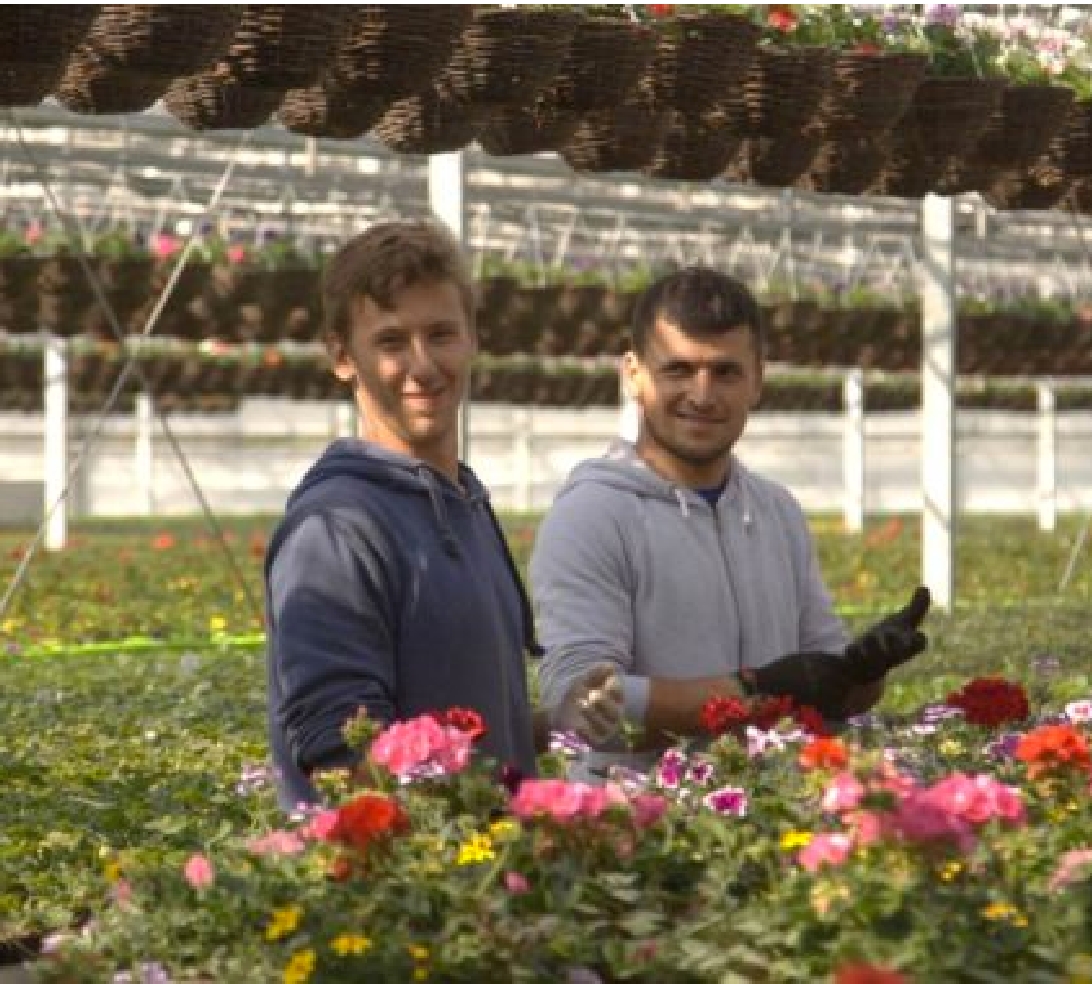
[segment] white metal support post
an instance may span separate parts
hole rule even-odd
[[[134,416],[136,430],[134,452],[134,469],[138,503],[141,515],[150,516],[155,514],[154,484],[154,442],[153,438],[154,418],[154,409],[151,394],[145,389],[135,395]]]
[[[447,225],[462,247],[466,250],[465,164],[463,152],[455,152],[430,155],[428,161],[428,192],[430,207],[433,214]],[[467,461],[470,453],[470,408],[469,394],[462,404],[459,427],[459,455],[461,460]]]
[[[1040,380],[1038,384],[1038,460],[1037,477],[1038,519],[1040,530],[1052,531],[1056,528],[1057,516],[1056,416],[1056,397],[1052,380]]]
[[[844,379],[844,410],[843,463],[845,496],[844,503],[844,522],[847,530],[858,532],[863,529],[865,512],[865,429],[864,406],[864,375],[862,369],[852,369],[847,372]]]
[[[922,257],[919,265],[922,320],[922,402],[920,448],[922,488],[922,580],[930,589],[935,604],[949,610],[955,603],[954,571],[956,452],[955,442],[956,334],[954,283],[954,206],[952,198],[928,194],[921,204]]]
[[[44,344],[44,400],[43,467],[44,515],[47,520],[44,543],[47,550],[59,550],[64,548],[67,538],[68,500],[68,355],[66,339],[47,334]]]

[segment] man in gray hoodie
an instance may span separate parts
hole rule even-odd
[[[631,349],[624,357],[622,378],[641,415],[637,443],[617,442],[604,457],[582,463],[572,473],[539,529],[529,573],[545,654],[539,675],[544,703],[556,702],[582,673],[606,660],[619,667],[627,721],[645,731],[647,745],[658,748],[672,735],[699,735],[701,706],[713,695],[786,695],[834,720],[867,710],[880,696],[886,671],[923,651],[927,641],[918,628],[930,604],[927,589],[919,588],[910,604],[851,642],[822,580],[803,510],[787,488],[749,471],[732,452],[760,398],[763,373],[763,335],[759,307],[746,287],[731,277],[703,268],[689,268],[660,279],[635,304]]]
[[[336,376],[352,388],[360,418],[360,437],[334,442],[301,480],[271,541],[266,560],[268,724],[281,804],[287,810],[317,798],[311,775],[324,769],[352,767],[356,759],[342,737],[343,724],[361,708],[381,723],[456,707],[477,711],[486,728],[480,747],[490,758],[530,775],[535,771],[535,752],[551,730],[571,731],[600,742],[620,726],[621,693],[612,663],[589,664],[543,713],[532,714],[524,655],[537,649],[530,604],[483,485],[459,458],[458,421],[476,348],[473,284],[457,244],[444,229],[427,222],[390,222],[376,225],[347,243],[327,265],[323,282],[325,337]]]

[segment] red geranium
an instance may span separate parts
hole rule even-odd
[[[804,705],[795,707],[792,712],[792,716],[798,725],[809,734],[816,737],[826,737],[829,733],[825,720],[821,713],[811,706]]]
[[[751,712],[746,702],[738,697],[715,696],[709,699],[703,704],[700,715],[700,725],[710,735],[718,736],[728,733],[739,733],[749,721]]]
[[[675,4],[648,4],[647,9],[652,16],[658,18],[670,16],[674,13]]]
[[[767,20],[769,26],[784,33],[790,33],[796,28],[799,18],[790,5],[771,5]]]
[[[770,696],[757,700],[752,710],[750,723],[763,730],[772,730],[782,719],[794,717],[794,703],[791,697],[785,696]]]
[[[849,758],[848,752],[845,746],[838,738],[829,737],[815,738],[806,744],[800,752],[799,759],[800,765],[806,769],[842,769],[848,764]]]
[[[409,825],[408,816],[397,802],[386,796],[374,793],[364,793],[338,808],[335,822],[330,838],[362,851],[381,839],[407,830]]]
[[[486,733],[487,729],[482,716],[476,710],[460,707],[454,707],[433,715],[441,725],[455,728],[469,735],[474,740],[478,740]]]
[[[868,964],[850,964],[841,966],[835,973],[834,984],[910,984],[910,979],[899,972]]]
[[[1027,764],[1029,776],[1033,779],[1043,775],[1074,770],[1088,772],[1092,766],[1092,758],[1087,741],[1081,733],[1070,724],[1041,726],[1020,738],[1014,753],[1017,759]]]
[[[1022,687],[998,677],[985,677],[971,680],[960,690],[948,695],[945,701],[947,705],[961,709],[969,722],[984,727],[996,727],[1006,722],[1025,720],[1029,713],[1029,705],[1026,693]]]

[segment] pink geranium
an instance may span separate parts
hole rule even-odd
[[[841,773],[830,780],[824,792],[821,805],[823,811],[829,813],[844,813],[855,809],[860,805],[865,793],[865,789],[861,782],[851,773]]]
[[[201,854],[194,854],[186,862],[183,871],[186,881],[195,889],[204,889],[210,887],[214,880],[214,869],[208,858]]]
[[[370,751],[370,760],[385,767],[399,778],[433,774],[450,775],[466,768],[470,760],[473,736],[456,727],[442,725],[431,715],[424,715],[407,721],[394,723],[384,730],[373,742]]]
[[[617,806],[627,806],[628,802],[623,792],[616,785],[596,786],[557,779],[528,779],[521,783],[509,806],[514,814],[522,819],[544,816],[565,823],[583,819],[593,819],[602,815],[607,809]]]
[[[267,855],[282,856],[298,854],[304,850],[305,844],[302,836],[298,832],[283,830],[274,830],[264,836],[250,840],[247,845],[248,849],[253,853],[259,855]]]
[[[808,844],[801,849],[797,856],[798,862],[808,871],[815,872],[823,865],[841,866],[851,854],[852,844],[849,835],[842,833],[819,833],[812,836]]]
[[[1079,848],[1067,852],[1059,858],[1058,866],[1050,880],[1049,886],[1052,891],[1057,891],[1088,873],[1092,873],[1092,848]]]
[[[968,776],[957,773],[938,782],[922,795],[924,799],[956,817],[976,825],[980,825],[996,818],[1013,824],[1022,823],[1025,819],[1024,805],[1019,790],[1006,785],[987,775]]]

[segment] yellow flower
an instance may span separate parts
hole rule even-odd
[[[312,975],[316,961],[316,956],[313,950],[305,949],[293,954],[285,968],[283,976],[284,984],[304,984]]]
[[[471,838],[460,846],[457,858],[457,865],[463,865],[481,863],[495,858],[492,842],[489,836],[481,833],[474,833]]]
[[[213,634],[221,633],[226,629],[227,623],[226,618],[220,615],[214,615],[209,618],[209,631]]]
[[[413,972],[413,981],[424,981],[428,979],[429,975],[429,971],[427,967],[423,966],[416,966]]]
[[[1067,963],[1067,984],[1092,984],[1092,954],[1080,953],[1072,956]]]
[[[413,960],[421,962],[428,960],[430,955],[428,947],[416,944],[408,944],[407,949],[409,954]]]
[[[941,741],[938,747],[941,754],[945,756],[952,757],[959,756],[965,752],[965,746],[959,741],[952,739],[946,739]]]
[[[812,833],[805,831],[787,831],[782,836],[780,840],[780,846],[783,851],[788,852],[807,846],[812,839]]]
[[[340,956],[361,955],[368,951],[372,946],[372,941],[367,937],[356,934],[340,934],[331,941],[331,949]]]
[[[963,863],[956,861],[950,861],[943,865],[939,871],[939,877],[946,882],[950,882],[960,875],[964,869]]]
[[[1006,901],[992,902],[982,910],[983,916],[989,920],[998,921],[1006,921],[1013,925],[1018,927],[1027,925],[1027,919],[1016,907]]]
[[[268,941],[275,941],[289,935],[298,927],[303,915],[303,911],[301,907],[294,905],[274,910],[264,935]]]
[[[519,825],[514,821],[510,819],[501,819],[490,824],[490,833],[495,840],[504,841],[514,840],[518,837],[520,829]]]
[[[104,876],[109,883],[116,883],[121,877],[121,867],[118,861],[114,860],[110,860],[103,865]]]

